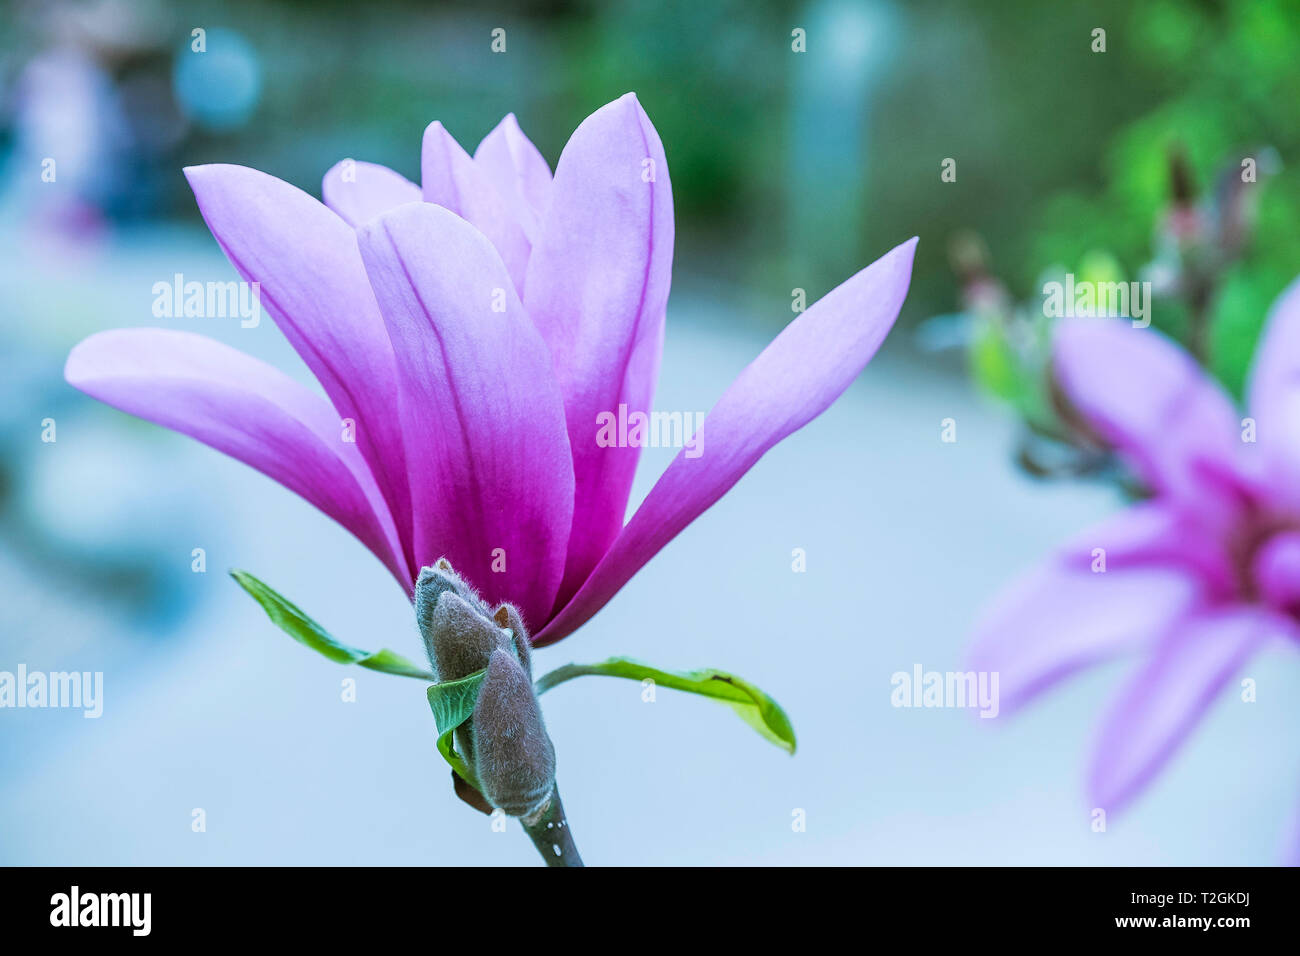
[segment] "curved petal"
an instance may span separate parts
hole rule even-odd
[[[344,159],[334,166],[323,176],[322,197],[325,204],[349,224],[355,227],[397,206],[421,200],[421,188],[386,166],[367,162]]]
[[[382,560],[406,590],[409,586],[404,558],[387,506],[357,446],[344,440],[339,418],[328,402],[271,366],[207,337],[175,330],[138,328],[107,331],[92,335],[71,350],[65,368],[65,379],[79,390],[122,411],[186,434],[257,469],[297,494],[340,523]]]
[[[409,564],[411,512],[401,431],[394,415],[396,368],[392,347],[361,263],[354,231],[343,219],[297,188],[256,170],[230,165],[187,167],[186,174],[208,226],[232,264],[246,281],[259,282],[261,302],[320,382],[340,416],[354,420],[358,446],[389,505]],[[414,581],[418,566],[410,569],[410,584]]]
[[[577,594],[533,640],[534,647],[551,643],[574,631],[597,612],[660,549],[729,490],[769,448],[822,413],[846,389],[874,355],[896,319],[908,289],[916,240],[911,238],[836,288],[788,325],[736,379],[711,410],[696,436],[696,458],[679,452]]]
[[[1288,630],[1286,621],[1258,607],[1230,606],[1224,609],[1191,616],[1169,630],[1154,650],[1152,656],[1120,694],[1102,725],[1089,776],[1089,798],[1094,806],[1113,812],[1123,807],[1150,782],[1248,658],[1268,640]]]
[[[1181,553],[1198,547],[1186,537],[1177,518],[1164,505],[1152,503],[1132,507],[1084,532],[1047,562],[1022,576],[999,596],[978,624],[967,668],[999,675],[1000,712],[1009,713],[1043,690],[1078,669],[1158,640],[1171,624],[1189,612],[1203,595],[1197,575],[1179,561]]]
[[[414,203],[386,213],[357,230],[361,253],[396,349],[401,386],[401,416],[406,433],[413,495],[417,503],[414,545],[418,565],[426,565],[443,556],[493,604],[507,600],[520,607],[530,628],[545,621],[559,584],[573,510],[573,475],[560,394],[546,349],[513,290],[500,258],[483,234],[453,213],[431,203]]]
[[[1125,320],[1079,318],[1064,320],[1058,325],[1053,356],[1055,374],[1070,400],[1097,432],[1136,466],[1140,475],[1155,491],[1188,495],[1198,460],[1233,466],[1238,437],[1238,420],[1229,398],[1185,351],[1153,329],[1135,327]]]
[[[539,228],[539,217],[547,210],[552,183],[552,173],[545,159],[521,129],[514,114],[510,113],[480,142],[474,154],[473,160],[484,172],[500,196],[504,198],[530,243],[535,242]]]
[[[1273,305],[1256,349],[1249,385],[1250,414],[1255,418],[1259,443],[1275,466],[1274,482],[1295,486],[1300,475],[1300,278],[1287,288]]]
[[[569,438],[573,450],[576,487],[575,520],[560,602],[572,596],[621,531],[640,447],[602,447],[597,443],[598,415],[617,414],[624,404],[628,414],[649,412],[657,379],[671,275],[674,230],[672,199],[666,159],[657,133],[632,93],[592,113],[574,132],[557,164],[550,205],[529,263],[525,305],[549,345],[564,398]]]
[[[519,223],[508,207],[507,199],[500,195],[485,171],[471,158],[440,122],[434,121],[425,130],[422,147],[422,190],[424,200],[444,207],[471,223],[490,240],[503,260],[518,294],[522,296],[531,245]]]

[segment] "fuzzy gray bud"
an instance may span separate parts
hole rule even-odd
[[[493,651],[500,647],[509,646],[510,639],[501,628],[458,594],[448,591],[439,596],[436,606],[427,619],[427,627],[423,628],[426,645],[434,672],[440,682],[458,680],[486,667]]]
[[[431,661],[437,667],[431,636],[435,631],[433,616],[443,593],[452,593],[485,616],[489,615],[487,607],[469,584],[459,577],[445,558],[440,558],[434,566],[427,566],[421,569],[414,591],[414,599],[417,621]],[[485,655],[481,667],[486,665],[487,659]]]
[[[472,717],[456,731],[457,747],[473,768],[487,801],[511,815],[522,816],[538,809],[549,798],[555,783],[555,752],[544,725],[532,682],[529,636],[517,607],[503,603],[491,611],[472,588],[453,571],[449,563],[442,559],[435,566],[422,569],[415,590],[416,616],[434,673],[440,682],[460,679],[481,670],[487,670]]]
[[[493,613],[493,619],[499,627],[509,628],[514,636],[514,650],[527,676],[532,679],[530,638],[519,611],[513,604],[501,604]]]
[[[517,658],[503,649],[492,653],[487,675],[474,711],[472,736],[475,755],[475,770],[487,800],[513,816],[523,816],[539,808],[549,797],[554,786],[556,765],[554,749],[544,726],[532,683]]]

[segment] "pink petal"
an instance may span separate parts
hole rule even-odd
[[[1296,481],[1300,474],[1300,279],[1292,282],[1273,305],[1256,349],[1249,388],[1250,413],[1256,420],[1258,443],[1273,464],[1275,484],[1288,488],[1293,498],[1297,497]]]
[[[525,304],[551,350],[565,403],[569,439],[573,449],[577,500],[561,603],[575,592],[618,535],[624,518],[640,447],[600,447],[596,442],[598,414],[617,414],[623,404],[629,414],[649,412],[657,377],[671,274],[674,228],[671,190],[666,160],[657,133],[632,93],[592,113],[575,131],[558,161],[549,208],[529,263]]]
[[[1291,867],[1300,867],[1300,814],[1291,821],[1289,837],[1285,846],[1281,865]]]
[[[249,465],[296,493],[344,526],[382,560],[406,590],[410,584],[392,518],[367,465],[355,445],[344,440],[341,422],[329,403],[269,365],[204,336],[174,330],[139,328],[107,331],[89,337],[72,349],[64,369],[67,382],[85,393],[123,411],[190,436]]]
[[[1000,711],[1005,714],[1028,702],[1036,694],[1079,669],[1156,641],[1172,623],[1185,615],[1203,595],[1198,576],[1177,559],[1201,547],[1187,538],[1178,520],[1164,504],[1146,504],[1130,508],[1084,532],[1044,564],[1026,574],[1005,590],[980,620],[967,669],[999,674]],[[1104,551],[1104,565],[1097,564],[1096,548]]]
[[[325,174],[322,185],[322,195],[325,204],[349,224],[355,227],[394,207],[408,203],[421,201],[422,196],[420,188],[389,168],[378,164],[345,159],[334,166]]]
[[[1068,397],[1093,428],[1131,462],[1154,491],[1196,496],[1190,488],[1198,462],[1210,462],[1220,467],[1231,467],[1239,441],[1238,418],[1228,397],[1185,351],[1153,329],[1133,327],[1128,320],[1083,318],[1063,320],[1058,326],[1054,348],[1054,369]]]
[[[355,421],[357,444],[388,503],[408,560],[411,511],[400,427],[392,411],[396,402],[394,353],[358,253],[354,231],[343,219],[297,188],[258,171],[233,165],[206,165],[185,170],[206,222],[232,264],[245,280],[259,282],[261,302],[323,386],[340,417]],[[418,567],[409,571],[412,584]]]
[[[1193,616],[1170,628],[1146,663],[1119,696],[1102,725],[1090,773],[1089,798],[1093,806],[1113,812],[1123,807],[1149,783],[1244,664],[1266,641],[1288,630],[1286,621],[1260,608],[1238,605]]]
[[[845,390],[873,356],[896,319],[908,289],[916,240],[911,238],[835,289],[788,325],[738,377],[718,401],[697,433],[699,457],[686,457],[687,448],[678,454],[578,593],[533,641],[535,646],[554,642],[572,632],[596,613],[660,549],[729,490],[769,448],[822,413]]]
[[[465,151],[439,121],[429,125],[424,133],[422,151],[422,188],[424,200],[441,206],[455,213],[474,225],[492,242],[506,266],[517,293],[522,295],[531,245],[523,230],[510,209],[506,198],[499,194],[488,175]]]
[[[506,202],[530,243],[536,241],[540,217],[548,207],[553,175],[545,159],[521,129],[514,114],[510,113],[481,141],[474,154],[474,161],[484,172],[499,194]]]
[[[467,222],[437,205],[422,203],[400,207],[362,226],[357,233],[363,258],[396,350],[401,386],[400,414],[406,433],[413,497],[417,503],[414,545],[418,565],[431,564],[442,555],[492,603],[508,600],[521,608],[531,629],[545,621],[559,584],[573,509],[573,475],[560,394],[544,344],[516,296],[499,256],[484,236]]]

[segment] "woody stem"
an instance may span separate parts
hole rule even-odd
[[[521,823],[548,867],[580,867],[584,865],[580,857],[567,820],[557,786],[543,807],[534,814],[520,818]]]

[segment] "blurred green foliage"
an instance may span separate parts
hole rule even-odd
[[[662,134],[670,164],[678,223],[677,272],[731,281],[756,299],[755,322],[788,322],[791,289],[806,288],[810,301],[903,239],[922,237],[904,323],[954,310],[962,291],[949,263],[950,238],[975,230],[990,251],[990,269],[1020,302],[1036,296],[1045,269],[1079,270],[1089,253],[1106,253],[1130,279],[1152,258],[1157,226],[1169,200],[1169,151],[1180,147],[1198,187],[1209,190],[1217,173],[1270,146],[1283,166],[1260,190],[1258,232],[1215,292],[1210,353],[1213,369],[1236,390],[1268,304],[1300,267],[1300,173],[1292,160],[1300,151],[1300,0],[1173,0],[974,4],[957,0],[669,0],[394,3],[359,6],[339,0],[202,0],[154,4],[173,57],[185,55],[191,26],[224,27],[240,32],[257,52],[263,74],[263,101],[238,131],[192,134],[156,167],[169,171],[160,214],[197,216],[179,171],[184,164],[223,161],[259,167],[317,193],[322,172],[343,156],[383,162],[417,179],[421,131],[437,117],[470,149],[510,110],[554,165],[569,133],[592,109],[635,89]],[[53,42],[40,5],[20,4],[28,13],[0,38],[0,70],[12,79],[25,56]],[[1158,326],[1183,335],[1186,317],[1164,305],[1153,314]],[[508,52],[491,52],[490,31],[507,30]],[[793,28],[807,30],[807,53],[791,50]],[[956,159],[957,181],[940,182],[943,159]],[[1106,29],[1106,52],[1092,52],[1092,30]]]
[[[1199,188],[1211,191],[1220,175],[1239,172],[1241,160],[1272,148],[1284,162],[1276,178],[1260,176],[1257,227],[1243,258],[1225,271],[1210,307],[1210,368],[1239,395],[1260,329],[1274,298],[1300,270],[1300,170],[1293,167],[1300,154],[1300,125],[1296,121],[1300,92],[1300,4],[1287,0],[1218,5],[1159,1],[1130,7],[1123,32],[1111,30],[1111,52],[1116,50],[1126,33],[1141,40],[1135,45],[1165,96],[1148,110],[1113,130],[1101,154],[1104,179],[1100,189],[1063,188],[1040,204],[1031,222],[1031,254],[1038,263],[1075,263],[1090,250],[1105,249],[1121,260],[1130,279],[1151,256],[1153,236],[1170,197],[1169,150],[1180,146]],[[1186,338],[1186,316],[1175,302],[1161,302],[1153,313],[1154,324],[1178,338]]]

